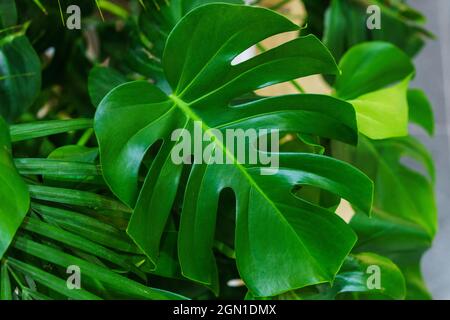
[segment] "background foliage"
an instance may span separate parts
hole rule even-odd
[[[422,26],[425,18],[401,1],[303,1],[308,13],[306,30],[275,11],[242,4],[236,0],[218,4],[213,1],[178,0],[164,1],[81,1],[82,30],[68,30],[65,26],[67,1],[42,1],[1,0],[0,5],[0,113],[5,120],[0,120],[0,295],[2,299],[136,299],[225,299],[377,299],[430,298],[420,274],[420,256],[430,247],[437,228],[433,162],[427,150],[408,133],[408,122],[419,126],[433,135],[432,109],[422,90],[408,88],[415,71],[411,59],[431,36]],[[279,174],[271,176],[259,176],[259,167],[244,165],[174,165],[168,157],[174,145],[169,136],[176,127],[191,129],[195,120],[202,120],[207,129],[246,128],[276,128],[282,131]],[[315,74],[323,74],[333,90],[332,96],[303,93],[266,97],[255,94],[257,89]],[[269,37],[287,31],[298,32],[298,37],[237,65],[232,61],[243,51]],[[367,4],[381,5],[383,30],[369,32],[365,26]],[[82,290],[67,289],[67,266],[78,265],[82,272]],[[349,200],[355,213],[348,225],[335,212],[342,199]],[[378,265],[382,273],[381,288],[368,288],[368,267]],[[287,0],[271,6],[282,13]],[[227,155],[226,144],[215,146]]]

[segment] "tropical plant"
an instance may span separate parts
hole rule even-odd
[[[1,3],[0,26],[0,111],[10,124],[0,120],[0,293],[2,299],[118,299],[209,299],[213,297],[239,299],[321,299],[428,298],[419,270],[420,257],[430,245],[436,230],[436,212],[433,197],[433,163],[424,147],[408,135],[408,118],[433,133],[432,109],[421,90],[408,90],[414,68],[409,57],[394,45],[384,42],[363,43],[350,49],[337,64],[329,49],[313,34],[301,36],[237,64],[236,59],[243,51],[274,35],[290,31],[303,32],[301,28],[279,13],[260,7],[242,5],[240,1],[131,1],[127,3],[104,1],[80,1],[88,31],[69,31],[63,28],[65,1],[31,4],[10,0]],[[280,130],[280,149],[277,153],[256,147],[259,156],[279,156],[279,170],[262,176],[267,167],[238,161],[227,143],[236,138],[225,135],[226,130],[273,129]],[[303,93],[265,97],[254,92],[258,89],[316,74],[333,75],[333,96]],[[204,163],[193,153],[185,154],[192,164],[174,163],[171,156],[186,138],[179,129],[194,134],[200,121],[204,145],[228,163]],[[70,290],[66,284],[68,268],[75,267],[81,270],[82,282],[80,290]],[[343,198],[352,204],[355,215],[349,224],[335,213]],[[428,171],[429,178],[400,161],[405,154],[421,162]],[[369,286],[369,272],[374,265],[382,275],[381,285]],[[265,137],[245,139],[246,155]],[[408,185],[421,195],[413,199],[405,189]]]
[[[435,37],[423,27],[427,19],[419,12],[407,4],[406,1],[397,0],[303,0],[308,13],[308,31],[322,37],[324,42],[338,60],[343,56],[348,49],[357,44],[368,41],[385,41],[394,44],[411,56],[416,55],[423,47],[427,39]],[[381,28],[367,29],[368,14],[375,14],[369,9],[371,5],[379,8]]]

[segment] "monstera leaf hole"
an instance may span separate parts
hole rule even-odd
[[[255,45],[252,45],[252,46],[248,48],[239,54],[235,57],[233,59],[230,64],[232,66],[236,66],[247,61],[256,56],[263,53],[257,50]]]
[[[235,257],[234,250],[235,238],[236,215],[237,211],[236,204],[236,196],[234,192],[231,188],[226,188],[221,191],[219,196],[218,205],[215,236],[216,240],[221,242],[216,244],[216,249],[220,249],[220,246],[225,245],[232,249],[233,251],[232,253],[219,250],[222,254],[228,255],[226,256],[231,257]]]
[[[400,159],[399,164],[407,170],[418,173],[419,174],[425,177],[431,182],[435,179],[434,178],[432,174],[426,167],[424,163],[409,156],[402,156]]]
[[[164,143],[164,139],[159,139],[150,146],[146,152],[143,158],[139,168],[138,181],[138,186],[139,190],[142,188],[145,178],[147,175],[155,158],[160,150]],[[134,203],[133,206],[134,208]]]

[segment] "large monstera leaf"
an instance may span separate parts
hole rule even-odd
[[[221,193],[230,189],[235,197],[236,222],[234,246],[238,269],[245,283],[255,296],[270,296],[312,284],[331,282],[357,238],[350,229],[338,216],[326,209],[297,197],[292,191],[303,184],[329,191],[347,199],[366,213],[370,211],[372,192],[371,180],[347,164],[321,155],[298,153],[279,153],[279,169],[274,175],[261,175],[261,166],[238,162],[217,133],[228,129],[277,129],[281,132],[294,132],[312,134],[354,144],[357,138],[354,111],[350,104],[330,97],[315,95],[294,95],[262,98],[239,104],[236,99],[259,88],[317,73],[337,73],[336,64],[326,48],[313,36],[296,39],[237,65],[232,64],[233,59],[249,47],[272,35],[299,29],[296,25],[280,15],[266,9],[228,4],[209,4],[193,10],[180,21],[168,37],[163,59],[164,71],[174,93],[167,95],[147,82],[131,82],[113,89],[101,102],[96,113],[94,126],[99,142],[102,166],[106,181],[117,196],[134,209],[127,232],[152,261],[157,266],[161,239],[176,198],[183,195],[178,241],[178,256],[183,276],[209,286],[218,292],[217,269],[213,252],[217,214]],[[201,121],[203,130],[213,143],[215,152],[232,159],[232,164],[206,164],[194,158],[194,164],[185,167],[172,161],[171,154],[181,138],[172,134],[181,128],[194,132],[194,121]],[[139,170],[147,166],[146,152],[154,156],[141,190],[139,184]],[[183,171],[188,169],[188,179],[184,184]],[[246,149],[250,148],[254,141],[246,141]]]

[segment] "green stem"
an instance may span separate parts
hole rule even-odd
[[[33,0],[33,1],[45,15],[48,15],[48,13],[46,9],[42,4],[40,1],[41,0]]]
[[[60,13],[61,20],[64,27],[65,27],[65,23],[62,9],[60,2],[60,0],[58,0],[58,4]]]
[[[98,0],[95,0],[95,2],[97,6],[99,13],[101,17],[102,21],[104,21],[104,17],[102,11]]]
[[[144,9],[144,10],[148,10],[147,9],[143,1],[144,0],[139,0],[139,2]]]
[[[94,132],[93,128],[89,128],[84,132],[80,138],[77,143],[78,146],[85,146],[86,144],[89,140]]]
[[[105,0],[99,0],[98,3],[99,8],[103,9],[125,20],[126,19],[127,19],[129,15],[127,11],[128,10],[126,10],[120,6]]]

